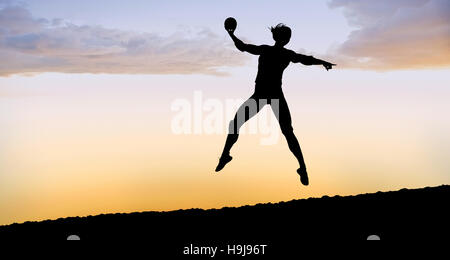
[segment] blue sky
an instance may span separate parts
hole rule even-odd
[[[49,0],[36,1],[30,0],[24,2],[36,17],[43,17],[48,19],[61,18],[71,21],[77,24],[101,25],[107,28],[114,28],[124,30],[132,30],[144,32],[156,32],[168,35],[181,27],[206,27],[217,33],[225,35],[223,29],[223,20],[229,16],[235,17],[239,22],[237,34],[256,42],[272,43],[271,36],[267,28],[281,22],[285,23],[292,27],[294,31],[291,47],[292,49],[303,48],[316,52],[324,52],[331,44],[344,41],[350,32],[350,28],[345,18],[339,10],[330,11],[326,1],[235,1],[151,1],[137,0],[129,1],[125,4],[118,0],[105,0],[93,1],[81,0],[76,2],[68,0],[55,1]]]
[[[222,1],[129,1],[125,4],[119,1],[19,1],[4,0],[0,12],[0,24],[4,29],[0,39],[3,59],[15,59],[6,68],[0,67],[0,72],[6,75],[16,72],[30,73],[37,72],[65,72],[171,74],[219,74],[218,68],[242,66],[246,59],[236,54],[223,28],[223,20],[230,15],[238,20],[237,35],[247,42],[258,44],[269,44],[273,43],[268,27],[282,22],[293,28],[293,36],[287,47],[296,51],[330,59],[341,68],[364,69],[381,71],[403,69],[441,68],[449,65],[450,4],[444,0],[378,1],[376,4],[369,0],[350,1],[344,0],[316,1]]]

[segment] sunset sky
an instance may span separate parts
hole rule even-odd
[[[106,213],[193,208],[212,208],[281,201],[327,195],[344,195],[450,184],[450,2],[446,0],[389,0],[269,1],[210,1],[78,0],[0,0],[0,224]],[[274,44],[268,28],[281,22],[291,27],[294,34],[286,48],[337,63],[336,69],[326,71],[323,67],[292,64],[284,71],[283,90],[290,108],[294,129],[303,150],[310,177],[310,187],[301,186],[296,170],[299,166],[278,129],[279,141],[269,145],[261,144],[262,133],[244,133],[230,152],[234,158],[219,174],[213,173],[226,138],[226,125],[232,115],[223,113],[223,130],[216,133],[175,134],[171,126],[177,112],[171,109],[176,99],[193,103],[195,93],[201,93],[203,100],[211,99],[222,102],[245,99],[253,93],[258,57],[236,50],[223,27],[224,18],[234,16],[238,23],[236,35],[246,42],[256,44]]]

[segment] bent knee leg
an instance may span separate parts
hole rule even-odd
[[[229,134],[239,134],[240,125],[237,123],[236,119],[234,119],[230,121],[229,124],[228,130]]]
[[[282,125],[281,130],[283,134],[283,135],[287,136],[295,134],[293,133],[293,129],[291,125],[285,125],[287,126],[283,126]]]

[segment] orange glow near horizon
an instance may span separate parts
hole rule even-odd
[[[387,79],[399,83],[398,87],[372,89],[374,93],[386,93],[377,95],[366,92],[377,82],[368,83],[367,89],[351,88],[344,82],[331,86],[327,92],[323,89],[327,82],[300,80],[302,86],[295,88],[295,79],[284,88],[291,110],[294,128],[302,147],[310,174],[311,186],[301,187],[296,170],[298,166],[281,133],[279,141],[273,145],[260,145],[262,134],[242,134],[232,151],[233,161],[219,174],[213,173],[227,133],[176,135],[170,131],[170,122],[176,112],[170,111],[170,103],[177,98],[191,99],[194,88],[190,87],[182,93],[169,93],[146,87],[155,80],[143,78],[137,86],[120,88],[121,84],[134,77],[118,77],[116,85],[109,85],[111,92],[105,92],[101,86],[109,84],[109,76],[101,80],[96,76],[90,76],[97,86],[82,86],[84,82],[74,82],[80,88],[52,88],[44,95],[19,95],[7,92],[1,99],[2,110],[0,206],[0,224],[107,213],[196,208],[213,208],[282,201],[327,195],[346,195],[445,184],[450,183],[446,158],[450,154],[446,129],[450,129],[450,122],[443,120],[447,110],[445,80],[424,92],[421,85],[425,75],[411,79],[405,75],[393,78],[392,74],[369,73],[365,75],[379,82]],[[59,84],[58,80],[42,80],[38,77],[19,80],[40,84]],[[222,93],[205,92],[205,98],[225,98]],[[406,81],[416,81],[417,86],[408,86],[410,92],[401,91]],[[431,72],[423,72],[440,78],[445,72]],[[237,93],[245,97],[245,88]],[[339,88],[341,95],[334,95]],[[199,85],[187,82],[188,86]],[[14,86],[16,91],[22,86]],[[350,72],[356,75],[363,72]]]

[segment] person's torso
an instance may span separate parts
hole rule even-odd
[[[271,46],[264,46],[265,49],[259,57],[258,64],[258,71],[257,76],[255,81],[256,85],[255,89],[255,93],[268,94],[281,94],[282,76],[284,71],[290,62],[289,54],[289,50],[283,48]]]

